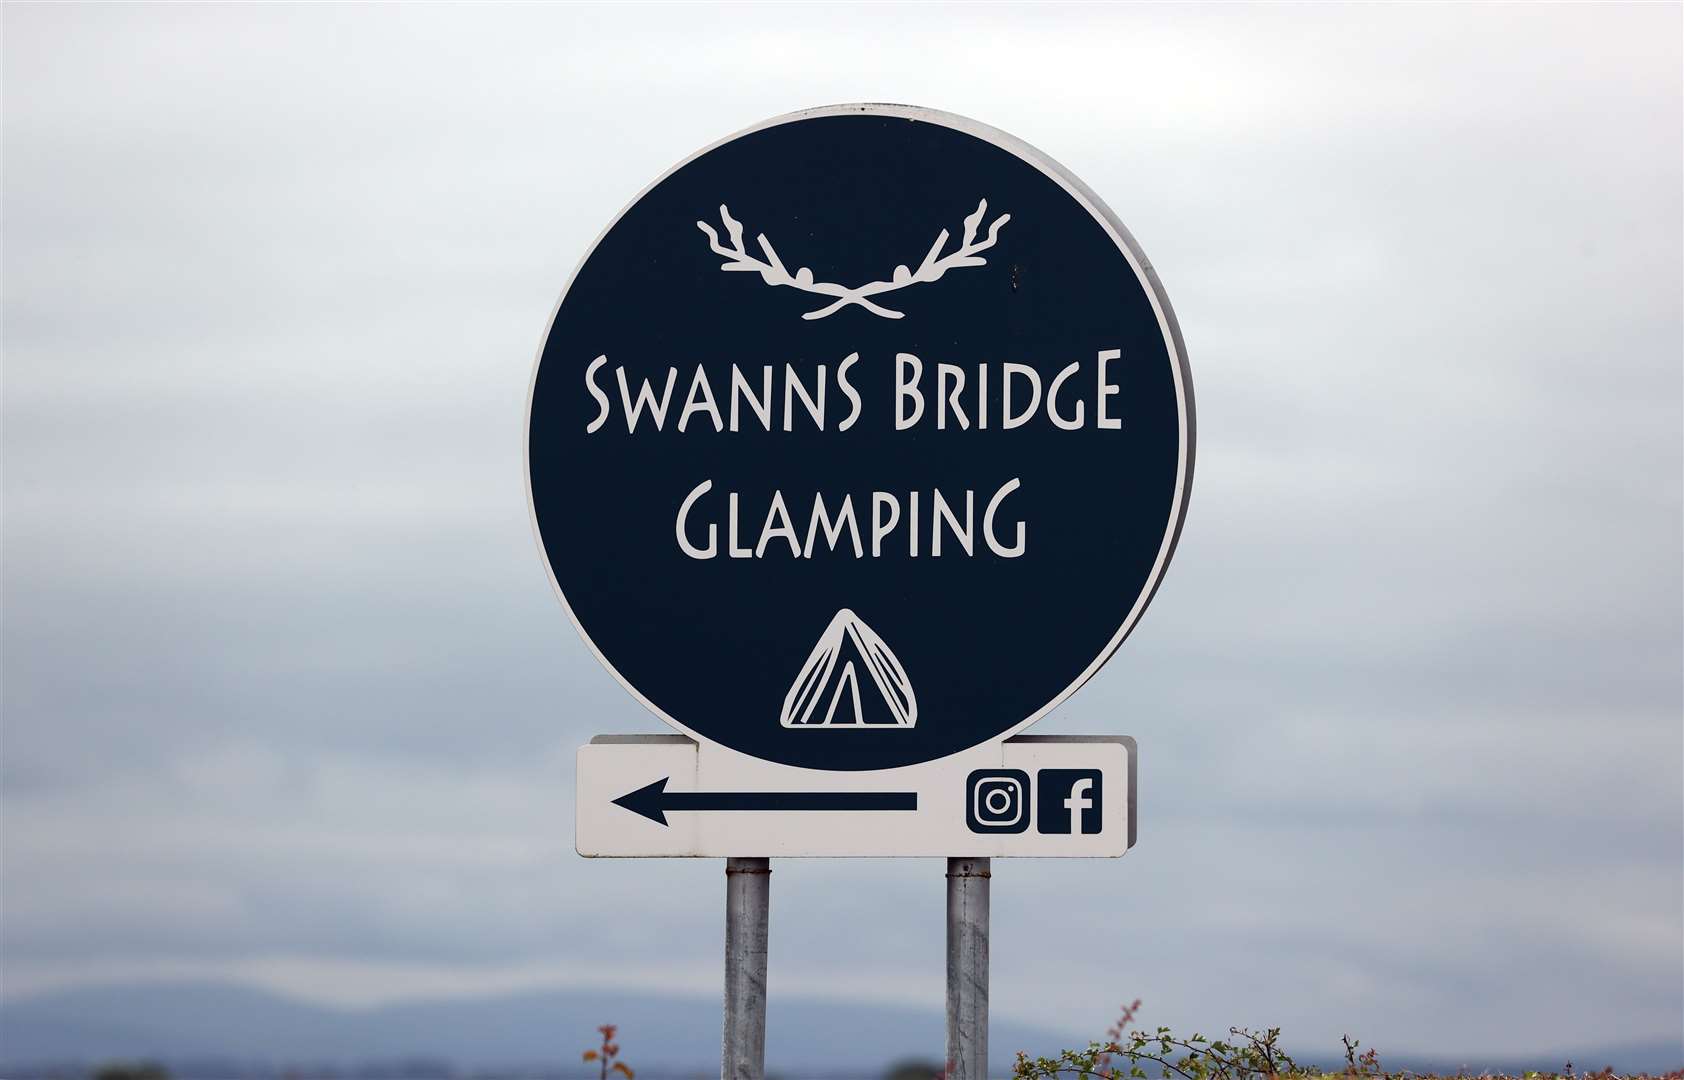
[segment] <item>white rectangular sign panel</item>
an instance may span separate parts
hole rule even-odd
[[[1000,857],[1117,857],[1135,841],[1136,742],[1127,736],[1022,736],[988,743],[935,761],[893,769],[848,772],[786,767],[676,735],[599,736],[578,752],[576,849],[586,857],[778,857],[865,856]]]

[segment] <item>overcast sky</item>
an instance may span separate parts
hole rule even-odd
[[[1199,401],[1199,471],[1183,541],[1153,608],[1113,662],[1035,732],[1134,734],[1141,743],[1140,845],[1121,861],[999,862],[994,880],[995,1014],[1099,1035],[1118,1001],[1143,997],[1148,1025],[1282,1025],[1296,1044],[1333,1049],[1342,1030],[1391,1051],[1534,1052],[1677,1036],[1684,1008],[1683,609],[1684,308],[1680,6],[665,8],[385,6],[8,6],[4,23],[4,992],[116,979],[225,976],[333,1003],[595,983],[717,991],[724,879],[718,861],[585,862],[572,852],[572,754],[593,732],[663,730],[595,662],[551,592],[527,519],[520,446],[531,361],[562,283],[593,237],[650,179],[700,146],[769,116],[830,101],[891,100],[944,108],[1007,129],[1071,168],[1120,214],[1160,271],[1185,333]],[[779,862],[774,878],[771,989],[941,1005],[943,867],[930,860]]]

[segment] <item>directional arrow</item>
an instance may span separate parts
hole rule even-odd
[[[667,776],[614,800],[615,804],[665,826],[667,822],[665,811],[913,811],[917,809],[917,792],[666,792]]]

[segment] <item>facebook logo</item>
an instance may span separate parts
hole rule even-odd
[[[1036,817],[1037,831],[1043,834],[1098,834],[1101,830],[1102,794],[1100,770],[1083,769],[1043,769],[1038,771],[1036,779],[1037,792]]]

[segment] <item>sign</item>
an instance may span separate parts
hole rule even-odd
[[[936,762],[890,770],[842,773],[768,764],[675,735],[600,736],[579,751],[576,794],[576,849],[585,856],[760,856],[1113,857],[1122,855],[1135,840],[1136,746],[1131,738],[1019,736],[965,751]]]
[[[1047,713],[1091,677],[1137,624],[1168,566],[1185,511],[1192,470],[1194,419],[1189,372],[1167,298],[1137,244],[1091,191],[1035,150],[1002,132],[958,117],[900,105],[821,108],[776,119],[708,147],[659,178],[607,227],[571,277],[549,325],[530,392],[528,453],[531,510],[555,585],[581,635],[627,690],[684,735],[767,762],[820,770],[883,770],[930,762],[1007,738]]]
[[[658,179],[609,224],[574,272],[551,319],[530,389],[527,454],[530,509],[554,584],[583,639],[625,688],[682,735],[601,739],[580,750],[577,845],[584,855],[1116,855],[1134,841],[1133,740],[1019,736],[1091,677],[1136,626],[1170,562],[1185,513],[1195,451],[1191,378],[1169,301],[1137,244],[1090,190],[1034,149],[1000,131],[948,114],[902,106],[850,104],[778,117],[699,152]]]

